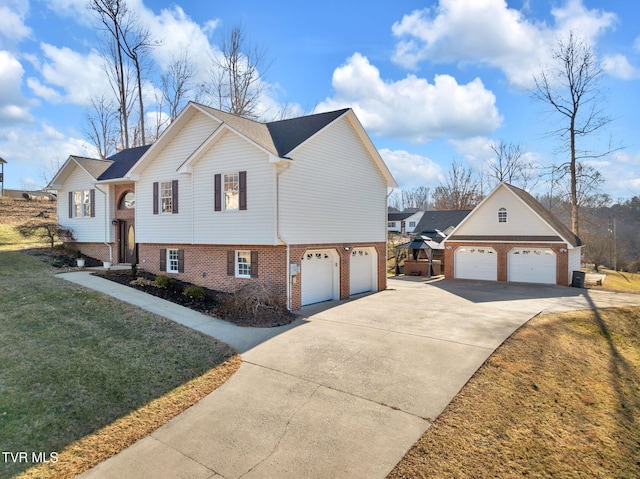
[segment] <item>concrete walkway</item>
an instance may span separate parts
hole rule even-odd
[[[420,278],[390,279],[389,290],[348,301],[326,303],[302,310],[305,317],[278,331],[240,328],[209,318],[202,318],[153,298],[143,298],[120,289],[125,287],[79,272],[60,276],[115,296],[218,337],[244,351],[242,367],[233,377],[207,397],[131,447],[80,476],[85,479],[102,478],[346,478],[384,478],[493,351],[518,327],[538,313],[629,304],[640,305],[640,295],[574,289],[565,287],[462,281],[444,281],[427,284]]]

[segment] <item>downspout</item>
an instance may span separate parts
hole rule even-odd
[[[385,270],[384,272],[386,276],[387,272],[387,265],[388,259],[387,257],[389,245],[388,222],[388,199],[395,189],[392,186],[387,194],[385,200],[385,218],[384,225],[386,225],[384,229],[385,235],[385,252],[384,259],[385,257],[384,266]],[[395,256],[396,261],[395,270],[395,275],[398,276],[398,252],[396,249]]]
[[[280,233],[280,175],[289,169],[292,163],[288,162],[283,166],[276,165],[276,230],[277,239],[286,246],[286,275],[287,279],[286,284],[286,305],[290,312],[291,311],[292,305],[292,286],[293,276],[291,275],[290,258],[290,244],[284,239],[283,239]]]
[[[107,236],[109,229],[108,203],[107,202],[107,193],[101,189],[99,187],[97,184],[94,184],[94,187],[104,195],[104,213],[105,219],[104,240],[104,244],[108,246],[109,250],[109,262],[113,265],[113,257],[112,246],[107,240]]]

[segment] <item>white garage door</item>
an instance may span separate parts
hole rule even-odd
[[[306,305],[334,299],[340,299],[336,295],[336,286],[337,280],[335,272],[337,268],[335,256],[337,254],[332,250],[309,250],[303,255],[301,270],[302,292],[302,306]]]
[[[377,255],[374,248],[354,248],[351,253],[350,260],[350,295],[377,290]]]
[[[481,247],[460,247],[455,252],[455,278],[464,279],[472,279],[497,281],[497,256],[496,252],[493,248]]]
[[[544,248],[518,248],[510,251],[508,255],[508,281],[537,283],[556,284],[556,256],[552,249]]]

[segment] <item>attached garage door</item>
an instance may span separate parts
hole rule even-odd
[[[302,289],[302,306],[328,300],[337,299],[336,292],[337,275],[335,273],[337,260],[335,258],[336,254],[334,250],[309,250],[305,252],[302,261],[301,273]]]
[[[350,295],[377,290],[377,255],[374,248],[353,248],[350,258]]]
[[[455,278],[464,279],[472,279],[497,281],[497,256],[496,252],[493,248],[481,247],[460,247],[455,252]]]
[[[518,248],[510,251],[508,255],[508,281],[551,284],[556,284],[556,256],[552,249],[544,248]]]

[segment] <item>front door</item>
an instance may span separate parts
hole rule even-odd
[[[135,235],[134,220],[119,220],[119,262],[124,263],[136,263],[137,261]]]

